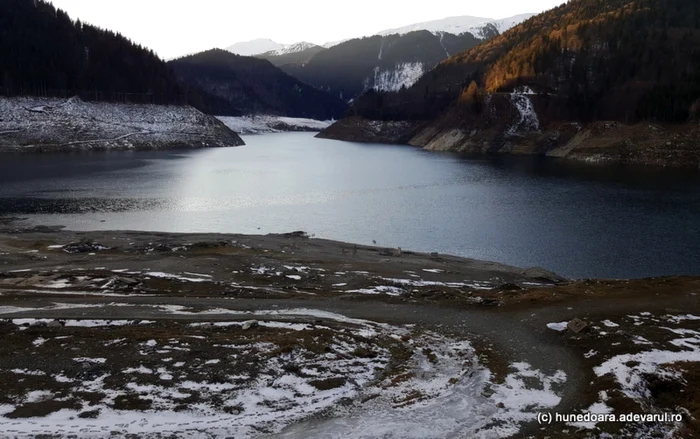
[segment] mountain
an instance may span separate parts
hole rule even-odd
[[[276,50],[282,49],[284,45],[273,41],[269,39],[257,39],[249,41],[236,43],[226,48],[226,50],[237,55],[248,56],[252,56]]]
[[[306,63],[287,64],[279,65],[283,70],[301,81],[346,100],[353,99],[370,89],[394,91],[411,86],[421,75],[452,54],[474,47],[481,41],[470,34],[458,36],[450,34],[436,35],[427,31],[418,31],[402,35],[375,36],[347,41],[319,52]]]
[[[499,35],[524,22],[538,14],[530,13],[521,14],[506,18],[491,21],[483,26],[477,26],[471,32],[478,36],[482,36],[487,40],[487,35],[483,34],[485,29],[493,29],[497,31]],[[492,38],[490,34],[488,38]],[[498,35],[493,35],[494,37]]]
[[[289,45],[285,45],[278,49],[266,52],[262,55],[275,56],[281,56],[301,52],[311,49],[321,47],[314,44],[307,42],[300,42],[293,44]]]
[[[281,47],[283,48],[256,55],[257,58],[266,59],[276,66],[282,66],[288,64],[303,64],[307,63],[317,54],[327,49],[326,48],[311,43],[303,42],[294,44]]]
[[[514,151],[524,148],[531,153],[581,157],[592,160],[616,160],[645,163],[700,164],[700,149],[693,147],[699,142],[697,126],[679,130],[668,124],[683,123],[700,116],[700,3],[695,0],[571,0],[565,4],[534,17],[493,39],[444,61],[410,88],[394,93],[369,93],[354,103],[350,113],[363,118],[396,121],[423,121],[422,131],[402,134],[411,138],[410,142],[431,148],[471,151]],[[602,144],[610,149],[586,150]],[[636,124],[638,131],[624,127]]]
[[[216,49],[174,60],[169,63],[180,81],[191,87],[228,104],[218,115],[225,116],[239,116],[253,114],[262,114],[326,120],[341,117],[348,107],[342,100],[309,86],[286,74],[267,60],[236,55],[224,50]]]
[[[310,42],[300,42],[292,44],[281,44],[269,39],[257,39],[246,42],[240,42],[226,48],[226,50],[237,55],[248,56],[254,56],[266,59],[278,57],[283,57],[299,53],[316,53],[324,48]]]
[[[42,0],[1,0],[0,5],[0,92],[12,95],[34,95],[64,97],[79,94],[85,99],[132,101],[152,103],[183,103],[184,94],[175,77],[166,64],[152,52],[115,33],[72,20],[65,12]]]
[[[377,33],[379,35],[390,35],[397,34],[401,35],[412,32],[424,30],[433,33],[445,32],[457,35],[472,31],[473,29],[484,25],[495,20],[489,18],[466,16],[458,16],[456,17],[450,17],[443,19],[417,23],[397,28],[385,30]]]
[[[355,99],[368,90],[397,91],[404,87],[410,87],[425,73],[450,56],[471,48],[483,41],[498,35],[520,21],[529,18],[531,13],[500,20],[465,16],[415,24],[401,28],[382,31],[378,35],[341,42],[325,50],[320,50],[309,59],[298,57],[293,61],[268,58],[286,72],[304,82],[347,100]]]
[[[488,18],[467,16],[459,16],[413,24],[398,28],[381,31],[377,35],[389,35],[396,34],[403,35],[411,32],[423,30],[430,32],[437,35],[441,33],[449,33],[455,35],[460,35],[466,33],[470,33],[482,39],[487,39],[495,36],[508,30],[514,26],[534,16],[536,14],[521,14],[515,16],[497,20]],[[487,30],[495,30],[497,33],[495,35]]]

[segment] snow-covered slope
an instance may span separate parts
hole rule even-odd
[[[516,16],[500,19],[494,19],[481,17],[465,16],[448,17],[443,19],[417,23],[402,27],[382,31],[377,34],[382,35],[389,35],[398,34],[402,35],[413,31],[424,30],[434,33],[448,33],[458,35],[468,32],[473,34],[478,37],[481,36],[481,29],[489,24],[493,24],[501,34],[502,33],[536,14],[521,14]]]
[[[529,13],[525,14],[522,14],[502,19],[491,21],[483,25],[474,27],[474,28],[468,31],[478,38],[490,38],[489,34],[484,32],[486,26],[493,26],[501,34],[516,26],[534,16],[538,14]]]
[[[331,125],[332,121],[320,121],[312,119],[294,118],[266,115],[235,117],[218,116],[217,118],[233,131],[243,135],[253,134],[274,133],[293,131],[297,131],[314,132],[321,131]]]
[[[492,23],[497,27],[500,33],[506,32],[508,30],[536,15],[538,15],[534,13],[528,13],[524,14],[521,14],[506,18],[493,21]]]
[[[248,56],[264,55],[267,56],[281,56],[301,52],[318,46],[312,43],[303,41],[292,44],[281,44],[269,39],[257,39],[246,42],[240,42],[228,47],[226,50],[239,55]]]
[[[443,19],[411,24],[403,27],[385,30],[378,33],[378,35],[388,35],[399,34],[401,35],[415,31],[422,30],[426,30],[433,33],[444,32],[458,35],[466,32],[475,27],[495,20],[489,18],[466,16],[459,16],[457,17],[448,17]]]
[[[389,92],[398,91],[404,86],[407,88],[411,86],[422,76],[426,69],[424,64],[420,62],[414,63],[401,63],[397,65],[393,69],[381,70],[379,67],[375,68],[373,79],[368,78],[364,88],[368,89],[374,89],[380,91],[387,91]]]
[[[76,97],[68,99],[26,97],[16,98],[0,98],[0,151],[53,151],[127,149],[196,148],[244,145],[240,137],[215,118],[204,114],[191,107],[179,106],[124,104],[97,102],[85,102]]]
[[[265,53],[265,55],[270,56],[278,56],[295,53],[302,52],[308,49],[314,48],[318,46],[314,44],[307,42],[300,42],[295,44],[285,45],[279,49],[273,50]]]
[[[225,48],[230,52],[240,55],[247,56],[251,56],[260,54],[271,51],[283,49],[285,45],[273,41],[269,39],[256,39],[245,42],[239,42]]]

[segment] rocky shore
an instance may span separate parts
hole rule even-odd
[[[461,114],[455,111],[450,112],[433,121],[379,121],[353,117],[342,119],[320,133],[317,137],[356,142],[404,144],[436,151],[448,151],[472,154],[495,154],[536,155],[596,163],[641,165],[700,169],[700,126],[697,122],[675,125],[651,123],[624,124],[620,122],[602,121],[587,123],[560,121],[553,117],[547,120],[545,103],[540,104],[538,95],[505,95],[492,95],[485,110],[478,116]],[[530,104],[525,105],[519,100],[527,99]]]
[[[57,227],[28,227],[19,219],[0,220],[0,379],[0,430],[15,436],[88,437],[159,437],[163,435],[209,437],[364,437],[439,438],[458,435],[470,437],[693,437],[700,432],[698,400],[700,393],[700,278],[684,277],[631,280],[568,280],[539,268],[522,269],[491,262],[313,239],[302,232],[267,236],[130,232],[70,232]],[[541,426],[536,415],[555,412],[578,414],[674,413],[681,418],[659,422],[556,422]]]
[[[21,98],[0,98],[0,152],[54,152],[88,150],[111,150],[224,147],[239,146],[244,144],[240,137],[215,118],[204,114],[189,106],[173,106],[85,102],[76,97],[67,99],[25,97]]]

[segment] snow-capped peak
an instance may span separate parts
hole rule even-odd
[[[299,42],[289,45],[285,45],[281,48],[267,52],[266,55],[277,56],[288,54],[301,52],[303,51],[318,46],[314,44],[307,42]]]
[[[252,56],[284,48],[286,46],[269,39],[261,39],[263,38],[249,41],[236,43],[226,49],[230,52],[240,55],[247,56]]]
[[[501,34],[516,26],[534,16],[538,14],[530,13],[521,14],[510,17],[492,21],[486,24],[492,24]],[[475,28],[473,31],[468,31],[473,34],[479,38],[483,38],[484,36],[482,31],[484,26]]]
[[[304,41],[292,44],[281,44],[269,39],[257,39],[250,41],[237,43],[225,49],[238,55],[251,56],[261,55],[276,56],[300,52],[317,46],[315,44]]]
[[[459,16],[457,17],[448,17],[443,19],[417,23],[398,28],[384,30],[377,34],[382,36],[397,34],[401,35],[415,31],[426,30],[433,33],[442,32],[451,33],[457,35],[467,32],[473,27],[479,25],[483,25],[494,20],[489,18],[466,16]]]
[[[501,33],[537,14],[521,14],[515,16],[502,19],[496,19],[468,16],[463,16],[449,17],[442,19],[413,24],[399,28],[384,30],[377,34],[382,36],[397,34],[402,35],[414,31],[425,30],[435,34],[444,33],[448,33],[456,35],[460,35],[467,32],[471,33],[478,37],[483,37],[483,33],[482,29],[489,24],[493,24]]]

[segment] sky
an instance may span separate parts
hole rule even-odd
[[[55,6],[66,11],[72,18],[120,33],[134,41],[153,50],[163,58],[168,59],[217,47],[224,48],[238,42],[261,38],[269,38],[279,43],[289,44],[301,41],[308,41],[317,44],[374,34],[383,30],[453,16],[467,15],[498,19],[523,13],[540,12],[561,4],[566,0],[431,0],[418,2],[395,0],[343,0],[148,0],[51,0]]]

